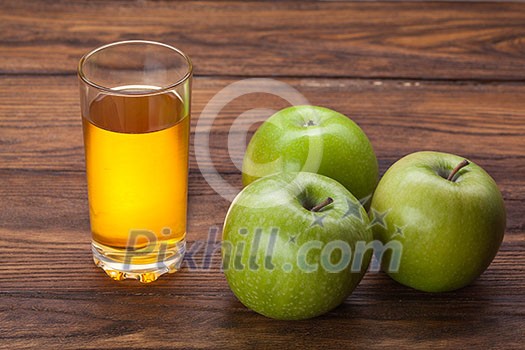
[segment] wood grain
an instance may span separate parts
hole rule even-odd
[[[435,2],[197,1],[0,1],[0,349],[160,349],[183,348],[215,349],[324,348],[481,348],[522,349],[525,335],[525,101],[523,40],[525,33],[525,3]],[[496,180],[504,196],[508,217],[504,243],[490,268],[470,286],[454,292],[434,294],[418,292],[395,283],[383,273],[370,272],[343,305],[321,317],[301,322],[284,322],[267,319],[246,309],[232,294],[221,271],[216,244],[229,203],[217,193],[241,186],[239,169],[234,165],[242,159],[243,146],[257,126],[242,113],[255,108],[279,110],[289,104],[281,98],[293,87],[311,103],[335,109],[353,118],[368,135],[378,156],[381,174],[402,155],[424,149],[462,154],[485,168]],[[75,65],[81,55],[90,49],[107,42],[138,37],[173,43],[191,54],[196,67],[193,108],[188,237],[189,249],[182,270],[146,286],[130,280],[118,284],[104,275],[91,261],[87,197]],[[272,93],[254,93],[237,97],[233,91],[214,101],[221,110],[216,117],[203,111],[213,97],[231,84],[250,77],[272,77],[287,85],[276,86],[270,79],[245,81],[249,86]],[[195,161],[204,151],[196,141],[209,134],[200,128],[204,124],[212,125],[209,133],[211,160]],[[203,175],[217,172],[224,183],[208,183]],[[228,135],[236,141],[228,149]]]
[[[498,172],[515,171],[515,177],[525,169],[525,125],[525,87],[520,84],[459,84],[448,82],[422,82],[338,79],[279,79],[304,95],[311,104],[329,107],[349,116],[359,124],[368,135],[380,159],[394,160],[400,156],[417,150],[431,149],[460,154],[471,158],[495,173],[496,181],[504,177]],[[81,126],[76,78],[59,76],[11,77],[0,77],[0,95],[5,101],[0,106],[0,145],[2,152],[0,169],[33,169],[79,171],[84,170]],[[285,96],[285,89],[272,91],[275,96],[265,93],[255,93],[230,100],[233,95],[226,95],[218,102],[225,105],[217,116],[200,114],[212,97],[238,79],[210,78],[197,78],[194,85],[192,133],[196,133],[196,125],[202,117],[208,126],[213,121],[210,139],[213,156],[217,161],[215,165],[219,171],[231,173],[237,171],[229,157],[226,138],[229,132],[235,138],[240,131],[231,129],[232,123],[246,111],[254,108],[279,109],[290,105],[278,96]],[[268,90],[273,81],[254,80],[260,90]],[[241,142],[237,142],[239,147],[229,150],[234,159],[239,160],[243,155],[239,152]],[[504,169],[498,164],[491,166],[490,161],[509,161],[513,166]],[[196,171],[197,165],[193,159],[191,170]]]
[[[288,79],[283,81],[299,91],[313,104],[328,106],[351,116],[368,134],[379,158],[380,168],[382,173],[401,156],[418,150],[429,149],[461,154],[480,164],[497,180],[509,204],[509,210],[518,213],[525,210],[522,201],[525,197],[522,175],[525,171],[525,99],[525,87],[514,84],[458,84],[442,82],[407,82],[331,79]],[[35,174],[32,183],[39,183],[39,178],[61,177],[70,172],[84,173],[82,139],[75,77],[5,77],[0,79],[0,93],[9,103],[0,104],[0,146],[0,178]],[[195,162],[195,154],[204,151],[199,147],[191,147],[190,182],[191,194],[208,195],[215,193],[199,174],[219,171],[227,182],[240,188],[239,171],[232,160],[242,161],[242,133],[231,129],[231,125],[243,112],[252,108],[280,109],[288,104],[278,97],[281,92],[275,91],[276,96],[265,94],[252,94],[235,99],[229,103],[226,95],[223,109],[212,124],[210,115],[201,115],[204,107],[213,96],[236,80],[226,79],[197,78],[195,82],[192,129],[195,135],[196,126],[201,118],[213,126],[210,132],[210,151],[214,161]],[[521,215],[509,216],[509,231],[518,232],[525,226]],[[15,195],[23,183],[4,181],[7,191]],[[75,184],[62,184],[58,187],[45,183],[45,188],[57,190],[69,189]],[[236,147],[228,149],[227,139],[228,135],[239,140]],[[13,208],[6,201],[6,208],[0,216],[9,214]],[[22,221],[25,215],[23,211],[15,215]],[[83,194],[78,187],[71,196]],[[45,217],[45,222],[52,223],[54,217]],[[28,94],[32,104],[26,104]],[[60,98],[60,108],[55,107]],[[261,84],[261,90],[268,88]]]
[[[36,293],[21,289],[16,292],[2,294],[2,309],[3,325],[17,331],[1,336],[12,346],[43,345],[74,344],[81,348],[131,347],[135,348],[208,347],[212,344],[218,347],[257,348],[292,342],[297,347],[314,348],[316,344],[328,344],[332,347],[357,345],[362,346],[377,346],[384,343],[414,348],[457,346],[466,342],[473,347],[480,346],[497,347],[502,344],[518,349],[523,332],[519,318],[523,317],[524,307],[517,292],[519,285],[503,295],[490,286],[507,282],[500,276],[514,274],[518,280],[524,271],[510,271],[503,261],[514,260],[512,254],[500,255],[490,270],[471,286],[457,292],[437,295],[428,295],[414,292],[395,284],[382,274],[369,273],[356,291],[341,307],[326,315],[311,321],[297,322],[269,321],[247,310],[235,300],[219,273],[211,273],[182,271],[176,276],[160,280],[157,284],[146,287],[126,284],[115,285],[107,279],[97,278],[99,272],[90,267],[88,254],[83,253],[72,268],[85,278],[75,278],[73,284],[65,279],[57,279],[55,288],[48,287]],[[51,279],[60,274],[60,269],[47,272]],[[33,321],[21,325],[18,319]]]
[[[101,44],[119,40],[143,38],[171,43],[186,51],[194,60],[196,75],[232,76],[377,77],[388,78],[498,80],[525,80],[523,46],[525,35],[525,4],[454,2],[430,3],[398,2],[394,3],[314,2],[290,1],[280,2],[130,1],[21,1],[1,1],[0,6],[0,50],[3,58],[0,73],[73,74],[80,56]]]
[[[200,348],[234,347],[239,348],[269,347],[291,342],[300,347],[313,349],[324,343],[332,347],[392,345],[409,348],[458,346],[467,342],[473,346],[517,348],[523,335],[522,318],[525,313],[525,256],[522,252],[525,247],[523,159],[525,107],[522,97],[525,88],[518,84],[475,84],[337,79],[283,79],[315,104],[323,104],[352,116],[369,135],[377,151],[382,172],[400,156],[419,149],[432,148],[468,155],[481,164],[496,178],[504,195],[509,216],[507,233],[501,251],[487,272],[473,286],[451,293],[430,295],[399,286],[381,273],[369,273],[354,294],[338,309],[312,321],[286,323],[268,320],[245,309],[232,295],[220,270],[217,251],[213,254],[208,269],[203,266],[204,247],[210,228],[220,228],[229,203],[218,195],[205,181],[195,161],[193,146],[190,176],[189,231],[190,252],[182,272],[162,278],[153,285],[143,286],[133,282],[113,283],[92,264],[89,248],[90,238],[75,77],[51,76],[0,78],[0,131],[0,252],[3,262],[0,266],[0,316],[3,328],[11,330],[0,338],[15,348],[63,346],[74,348],[169,348],[173,346]],[[227,183],[240,187],[240,175],[229,157],[240,155],[239,149],[228,150],[225,140],[233,121],[249,108],[281,108],[287,104],[278,97],[264,94],[252,94],[227,103],[212,128],[211,144],[214,163],[205,163],[204,171],[218,170]],[[195,82],[193,133],[200,118],[212,118],[200,113],[213,95],[235,80],[219,78],[197,78]]]

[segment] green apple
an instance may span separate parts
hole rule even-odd
[[[247,307],[268,317],[279,319],[304,319],[320,315],[336,307],[344,301],[359,283],[369,264],[373,252],[363,250],[364,245],[372,241],[372,234],[366,212],[357,199],[344,187],[336,181],[322,175],[305,173],[281,173],[268,176],[254,182],[242,190],[231,204],[224,223],[222,252],[224,272],[230,287],[239,300]]]
[[[502,196],[495,182],[481,167],[456,155],[434,152],[417,152],[404,157],[389,168],[379,183],[372,200],[371,215],[384,224],[373,226],[374,237],[384,244],[393,239],[400,241],[403,248],[398,271],[387,271],[392,278],[400,283],[422,291],[435,292],[451,291],[466,286],[483,273],[495,256],[502,241],[506,224],[506,215]],[[383,269],[388,262],[388,258],[383,260]]]
[[[243,160],[242,174],[243,184],[246,185],[261,177],[283,171],[294,172],[309,172],[321,174],[336,180],[344,186],[356,197],[364,202],[368,202],[377,184],[378,178],[378,163],[371,144],[365,134],[357,124],[342,114],[326,108],[311,106],[297,106],[284,109],[276,113],[265,121],[258,129],[250,141]]]

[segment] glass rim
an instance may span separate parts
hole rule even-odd
[[[78,64],[77,73],[79,77],[83,82],[92,87],[107,93],[109,94],[125,96],[145,96],[161,94],[172,90],[186,81],[192,76],[193,70],[193,66],[189,56],[179,49],[173,46],[161,42],[146,40],[125,40],[123,41],[119,41],[100,46],[88,52],[82,56]],[[147,91],[143,91],[138,94],[136,93],[127,93],[121,90],[115,90],[111,88],[97,84],[97,83],[89,79],[84,73],[83,68],[88,59],[95,54],[106,49],[122,45],[126,45],[128,44],[144,44],[165,47],[180,55],[185,61],[187,65],[187,71],[182,77],[175,82],[155,90]]]

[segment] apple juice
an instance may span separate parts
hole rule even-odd
[[[135,230],[147,230],[155,236],[157,243],[164,244],[167,250],[185,238],[186,228],[188,156],[188,144],[190,116],[186,114],[182,101],[176,93],[164,93],[156,95],[140,96],[101,94],[93,100],[89,106],[89,115],[82,115],[84,137],[91,227],[93,235],[93,243],[98,249],[117,252],[127,249],[139,249],[148,244],[151,239],[142,235],[131,241],[129,234]],[[158,257],[153,254],[141,258],[141,263],[153,262]],[[152,87],[133,86],[120,88],[128,90],[152,89]]]

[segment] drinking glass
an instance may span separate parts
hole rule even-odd
[[[79,62],[78,70],[89,204],[93,259],[96,264],[115,280],[134,278],[146,283],[156,280],[161,274],[174,272],[180,268],[185,250],[187,207],[188,161],[192,67],[189,57],[175,47],[152,41],[133,40],[113,43],[98,48],[86,54]]]

